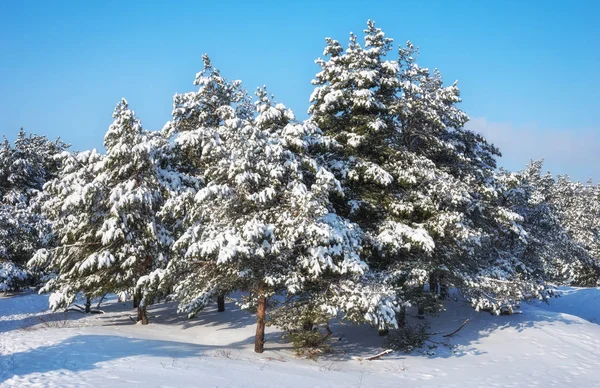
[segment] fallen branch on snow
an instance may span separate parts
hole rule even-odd
[[[457,329],[451,333],[444,335],[441,337],[448,338],[454,335],[460,331],[469,321],[469,319],[466,319],[464,323]]]
[[[393,352],[393,350],[389,349],[386,350],[375,355],[370,357],[365,358],[364,360],[370,361],[379,359],[385,355],[389,354]]]

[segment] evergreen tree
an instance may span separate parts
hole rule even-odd
[[[363,256],[374,273],[380,273],[397,287],[399,303],[424,304],[428,297],[422,293],[424,283],[438,284],[441,277],[445,286],[458,286],[469,296],[474,306],[499,312],[502,306],[509,306],[517,299],[539,295],[543,286],[536,282],[525,283],[519,272],[519,263],[508,263],[494,247],[505,233],[513,233],[517,214],[506,208],[501,208],[497,200],[499,185],[494,179],[495,158],[500,152],[479,135],[463,128],[469,117],[456,106],[461,101],[457,84],[444,88],[441,73],[420,67],[416,62],[417,49],[410,43],[400,48],[397,61],[387,59],[393,42],[370,20],[365,31],[365,46],[361,46],[353,33],[345,51],[338,41],[328,38],[324,54],[329,58],[316,60],[321,69],[312,82],[317,86],[311,97],[310,118],[331,140],[331,146],[321,151],[321,158],[342,183],[344,197],[333,199],[337,213],[357,223],[365,230]]]
[[[47,283],[42,292],[52,291],[51,305],[53,309],[70,305],[80,291],[88,298],[101,296],[108,292],[127,293],[135,289],[135,298],[139,300],[138,319],[147,324],[146,305],[152,302],[152,294],[143,291],[150,275],[159,276],[161,270],[166,264],[165,250],[171,242],[169,234],[155,216],[164,200],[155,163],[155,156],[151,141],[124,99],[117,106],[113,115],[115,120],[109,128],[105,137],[106,156],[102,157],[94,151],[68,157],[61,177],[49,183],[46,188],[48,196],[56,199],[47,201],[43,209],[53,221],[53,230],[59,241],[57,249],[40,251],[31,265],[47,265],[58,272],[58,276]],[[140,281],[142,287],[136,287]]]
[[[296,124],[292,113],[281,104],[274,104],[263,89],[257,91],[256,117],[252,118],[244,104],[243,115],[237,108],[238,101],[227,98],[212,97],[206,88],[200,87],[201,98],[225,104],[212,111],[219,115],[211,123],[183,124],[188,116],[193,120],[210,115],[195,111],[193,115],[176,113],[175,123],[183,129],[174,141],[183,148],[196,147],[196,163],[203,186],[193,197],[170,203],[186,207],[185,232],[174,244],[174,254],[167,271],[167,277],[175,283],[174,292],[181,302],[179,309],[193,316],[216,296],[234,290],[247,291],[247,299],[243,307],[255,307],[257,311],[257,327],[255,351],[263,352],[267,305],[273,307],[274,295],[286,294],[290,299],[318,283],[327,281],[339,292],[364,273],[365,265],[356,254],[361,236],[360,229],[329,211],[329,193],[339,189],[338,183],[328,171],[321,168],[305,152],[321,139],[318,132],[310,123]],[[336,314],[342,305],[331,297],[322,308],[329,313]],[[393,315],[382,302],[372,312]],[[196,127],[193,138],[184,128]],[[353,310],[350,301],[346,300],[348,311]],[[358,299],[365,299],[365,295],[354,295]],[[225,84],[224,89],[229,89],[233,84]],[[198,102],[200,97],[189,96]],[[210,81],[201,81],[202,86]]]
[[[40,214],[38,194],[47,180],[55,177],[59,166],[54,156],[64,151],[69,146],[59,140],[52,142],[43,136],[28,134],[21,128],[18,135],[13,148],[6,138],[0,152],[0,278],[0,289],[5,291],[18,289],[32,282],[35,275],[25,270],[25,265],[38,248],[51,245],[50,226]]]
[[[45,270],[54,274],[39,292],[53,292],[49,300],[51,308],[55,310],[61,307],[65,307],[74,302],[80,292],[88,299],[103,295],[110,289],[104,282],[103,274],[96,272],[94,267],[103,268],[105,274],[112,263],[107,252],[99,251],[102,247],[101,239],[97,235],[97,230],[107,212],[102,206],[106,196],[101,185],[94,179],[101,169],[102,155],[93,150],[79,153],[62,155],[62,168],[59,176],[44,186],[42,212],[52,223],[52,231],[57,243],[56,247],[38,250],[28,264],[30,268]]]
[[[558,283],[578,283],[585,276],[596,271],[592,252],[586,250],[584,246],[572,238],[561,220],[554,198],[556,182],[549,173],[543,174],[541,170],[543,161],[531,161],[526,169],[518,174],[520,181],[518,190],[512,190],[511,198],[524,196],[528,201],[523,205],[519,205],[525,221],[524,225],[530,240],[534,240],[528,246],[525,254],[539,256],[542,261],[542,267],[549,280]]]
[[[588,257],[579,261],[575,267],[572,266],[562,269],[569,274],[574,283],[579,285],[594,286],[600,284],[600,187],[589,182],[585,183],[571,181],[569,177],[565,175],[557,178],[552,188],[549,201],[555,210],[558,218],[571,240],[585,251]]]

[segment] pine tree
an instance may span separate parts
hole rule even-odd
[[[86,299],[103,295],[111,289],[104,281],[103,274],[95,272],[94,263],[106,273],[112,263],[106,251],[97,252],[102,248],[101,240],[97,235],[97,230],[107,212],[102,206],[106,199],[106,194],[95,178],[101,169],[102,155],[93,150],[79,153],[67,154],[62,155],[62,167],[59,177],[47,183],[44,188],[42,212],[52,223],[52,231],[57,243],[56,247],[38,250],[28,264],[30,268],[42,269],[54,274],[39,292],[53,292],[49,300],[51,308],[55,310],[61,307],[66,307],[75,301],[80,292]]]
[[[193,85],[198,86],[197,91],[180,94],[175,94],[171,121],[166,124],[161,132],[163,139],[171,139],[163,145],[161,152],[162,162],[161,177],[168,193],[166,202],[159,215],[176,240],[184,233],[186,223],[194,206],[194,197],[205,182],[204,172],[201,167],[211,157],[221,158],[213,149],[220,147],[220,140],[214,129],[224,124],[224,120],[233,116],[245,119],[251,118],[253,108],[248,93],[242,88],[239,80],[227,81],[212,64],[207,54],[202,56],[203,70],[196,74]],[[221,307],[224,311],[224,291],[216,294]],[[163,288],[172,288],[167,277],[160,283]]]
[[[532,246],[528,247],[527,254],[541,256],[546,277],[551,281],[558,283],[569,283],[578,282],[586,272],[594,271],[593,258],[593,253],[588,251],[579,243],[570,237],[568,229],[564,225],[560,218],[560,214],[555,203],[555,192],[556,180],[548,173],[542,174],[542,160],[538,161],[533,161],[519,174],[522,179],[517,194],[526,193],[528,197],[527,205],[523,207],[528,210],[524,213],[528,235],[534,239]]]
[[[331,288],[340,289],[365,272],[365,266],[356,253],[361,237],[360,230],[354,225],[329,212],[329,193],[339,189],[337,182],[329,172],[321,168],[304,152],[321,138],[313,125],[295,123],[293,113],[282,105],[273,103],[263,88],[258,90],[254,119],[244,103],[243,115],[237,108],[238,101],[227,98],[212,97],[208,90],[201,87],[198,98],[224,103],[213,110],[218,116],[209,123],[203,123],[199,126],[182,122],[188,117],[193,121],[210,114],[196,111],[177,117],[174,123],[183,128],[174,141],[183,148],[194,148],[202,187],[191,200],[175,202],[186,205],[185,232],[174,244],[174,254],[166,274],[175,284],[174,291],[181,303],[179,309],[193,316],[201,310],[216,296],[235,290],[245,291],[247,296],[244,307],[257,308],[256,352],[263,352],[267,308],[274,308],[274,295],[285,294],[291,299],[319,281],[336,279]],[[324,308],[335,314],[341,306],[330,299]],[[184,128],[196,127],[193,138]],[[225,84],[224,89],[228,90],[231,84]],[[211,83],[203,80],[202,85]]]
[[[59,140],[52,142],[43,136],[27,134],[22,128],[18,134],[14,147],[5,139],[3,146],[0,150],[0,265],[0,289],[5,291],[18,289],[32,282],[37,274],[32,274],[25,269],[25,264],[32,257],[36,250],[51,245],[50,226],[40,214],[38,195],[44,183],[56,175],[58,165],[54,157],[65,150],[69,146]]]
[[[59,139],[55,141],[50,141],[46,137],[33,134],[28,134],[21,128],[19,132],[10,156],[11,161],[8,170],[7,180],[17,195],[25,195],[28,200],[30,196],[42,190],[44,183],[56,176],[58,169],[61,167],[54,157],[67,149],[70,146]]]
[[[138,319],[147,324],[146,306],[151,303],[153,294],[144,289],[151,279],[161,275],[161,270],[166,264],[165,252],[171,241],[169,234],[155,215],[162,205],[163,195],[155,162],[154,151],[149,136],[128,106],[124,99],[115,108],[113,124],[109,128],[105,137],[106,156],[102,157],[95,152],[87,152],[67,158],[61,177],[47,184],[47,195],[57,199],[48,201],[44,206],[46,214],[52,219],[54,232],[59,240],[57,249],[40,251],[32,264],[42,265],[46,263],[58,272],[58,276],[46,284],[42,291],[52,291],[51,307],[55,309],[71,304],[80,291],[88,298],[101,296],[108,292],[123,293],[134,292],[138,305]]]
[[[560,222],[570,239],[586,252],[587,258],[582,259],[562,269],[569,274],[572,280],[576,284],[589,286],[600,285],[600,187],[591,183],[573,182],[567,175],[559,176],[552,187],[549,197],[549,201],[553,207]]]
[[[8,178],[10,174],[10,167],[12,163],[12,148],[10,142],[4,137],[4,141],[0,150],[0,194],[3,198],[6,193],[10,187],[9,183]]]
[[[393,42],[369,20],[365,31],[365,46],[361,46],[353,33],[346,49],[329,37],[324,53],[329,58],[316,60],[321,69],[312,82],[317,86],[311,97],[310,118],[331,140],[331,146],[321,151],[321,159],[335,174],[342,184],[345,197],[333,199],[337,213],[357,223],[365,230],[363,254],[374,274],[379,273],[396,287],[398,303],[426,304],[430,296],[422,293],[424,283],[459,287],[469,296],[474,306],[499,312],[502,306],[510,305],[520,298],[537,296],[543,287],[536,282],[526,283],[519,274],[519,263],[508,263],[495,248],[504,230],[510,231],[518,214],[500,206],[497,200],[499,185],[494,179],[495,158],[500,152],[482,137],[463,128],[469,117],[456,106],[461,101],[457,84],[445,87],[440,73],[420,67],[416,62],[417,49],[409,42],[398,50],[398,61],[387,59]],[[516,285],[520,292],[512,292]]]

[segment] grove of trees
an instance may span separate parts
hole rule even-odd
[[[600,186],[542,172],[542,161],[535,161],[518,173],[496,168],[500,151],[479,134],[464,128],[469,118],[458,106],[461,100],[457,84],[445,85],[440,72],[417,64],[418,49],[409,42],[395,49],[393,41],[369,20],[362,41],[352,33],[347,46],[327,37],[308,110],[308,120],[296,120],[294,113],[262,87],[251,96],[239,81],[225,79],[205,54],[203,70],[194,79],[195,91],[174,95],[172,118],[160,131],[147,131],[124,98],[117,105],[103,143],[106,151],[70,152],[67,144],[20,131],[14,145],[6,141],[0,149],[0,292],[36,285],[50,294],[50,308],[66,308],[82,297],[89,312],[91,300],[111,292],[134,302],[139,322],[148,323],[147,306],[165,298],[179,301],[179,311],[193,317],[209,304],[217,301],[221,310],[225,296],[236,295],[239,305],[257,313],[255,352],[263,352],[265,325],[269,322],[290,331],[310,331],[336,317],[355,323],[368,323],[383,331],[403,325],[406,307],[435,308],[450,288],[457,289],[476,309],[508,314],[523,299],[550,297],[556,284],[598,285],[600,281]]]

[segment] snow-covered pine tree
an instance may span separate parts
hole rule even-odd
[[[365,47],[358,44],[356,35],[350,34],[350,42],[346,50],[335,40],[328,38],[324,54],[330,57],[326,60],[320,59],[316,62],[322,68],[313,81],[316,87],[311,97],[312,106],[308,109],[311,119],[332,140],[333,146],[322,151],[322,159],[342,183],[345,197],[333,199],[338,213],[360,224],[365,231],[364,257],[370,264],[372,273],[379,273],[398,287],[398,297],[401,302],[405,297],[400,287],[404,284],[424,285],[427,273],[419,263],[428,263],[435,245],[430,233],[425,229],[424,221],[431,217],[433,206],[428,209],[415,209],[415,202],[427,200],[427,196],[412,189],[417,183],[432,178],[436,167],[428,160],[422,161],[405,150],[399,137],[394,108],[398,103],[396,95],[400,86],[400,68],[397,61],[387,60],[386,56],[392,49],[392,39],[385,37],[384,33],[369,20],[365,34]]]
[[[51,308],[55,310],[61,307],[66,307],[75,301],[80,292],[89,300],[94,297],[104,295],[109,290],[102,274],[94,272],[87,263],[97,261],[99,257],[98,250],[103,246],[97,235],[97,230],[107,212],[102,208],[106,195],[101,185],[94,180],[101,169],[102,155],[93,150],[71,154],[65,152],[61,155],[62,167],[59,176],[45,184],[42,196],[42,213],[52,224],[52,232],[57,243],[56,247],[38,250],[27,266],[31,268],[44,270],[54,274],[41,289],[40,292],[52,292],[49,301]],[[111,264],[104,253],[101,257],[107,266]]]
[[[356,253],[360,245],[361,229],[329,212],[329,193],[339,189],[338,183],[328,171],[320,168],[304,152],[321,137],[310,123],[298,124],[294,122],[293,114],[281,104],[273,104],[264,90],[259,89],[254,119],[244,103],[243,115],[239,113],[237,100],[212,98],[208,90],[201,87],[202,99],[223,103],[212,112],[218,116],[210,123],[197,124],[197,117],[205,117],[199,112],[179,116],[173,121],[183,128],[195,128],[192,134],[184,130],[174,139],[183,149],[195,147],[196,163],[203,186],[194,196],[183,201],[186,207],[185,232],[174,244],[175,253],[167,269],[167,276],[175,282],[174,292],[181,302],[179,309],[193,316],[217,295],[234,290],[246,291],[249,295],[244,307],[257,307],[257,325],[255,351],[263,352],[267,304],[277,294],[297,295],[319,279],[329,279],[332,287],[339,290],[337,296],[350,293],[341,290],[365,272],[365,265]],[[373,316],[386,316],[388,320],[393,319],[393,309],[381,297],[374,302],[356,290],[354,306],[348,298],[346,308],[349,312],[367,304]],[[327,313],[337,313],[342,304],[330,298],[323,307]],[[189,117],[193,118],[191,124],[181,125]],[[211,84],[207,79],[201,85]]]
[[[526,233],[527,244],[522,254],[525,257],[521,260],[530,268],[537,266],[530,261],[538,262],[537,267],[543,270],[543,277],[555,283],[579,283],[588,275],[598,274],[598,266],[594,264],[592,253],[586,250],[584,246],[569,236],[569,232],[561,222],[560,215],[554,202],[555,188],[556,182],[550,173],[542,174],[543,160],[533,161],[522,171],[518,173],[502,173],[513,181],[518,178],[517,184],[505,192],[505,197],[511,204],[517,213],[523,217],[522,225]]]
[[[229,81],[220,75],[220,71],[212,65],[210,58],[205,53],[202,57],[204,70],[196,74],[193,84],[199,87],[197,91],[180,94],[175,94],[171,121],[164,126],[162,133],[164,138],[173,140],[165,144],[163,150],[163,167],[160,171],[162,180],[168,187],[168,198],[160,214],[175,239],[182,236],[195,205],[194,197],[205,181],[203,166],[217,161],[222,155],[214,150],[219,148],[221,141],[215,129],[224,124],[224,119],[231,118],[250,119],[254,111],[250,97],[239,80]],[[224,289],[216,294],[220,310],[224,310],[224,296],[228,289]],[[163,288],[170,288],[167,277],[163,282]],[[209,158],[217,158],[210,162]]]
[[[27,250],[31,241],[31,228],[33,220],[29,219],[30,213],[20,204],[17,205],[1,203],[0,206],[0,292],[4,292],[17,290],[24,286],[29,278],[29,274],[23,267],[20,258]],[[38,237],[34,233],[34,237]]]
[[[10,174],[10,167],[12,163],[12,148],[10,143],[5,137],[1,148],[0,149],[0,194],[3,198],[5,193],[10,189],[8,178]]]
[[[580,285],[593,286],[600,284],[600,186],[592,184],[591,180],[586,183],[574,182],[566,175],[558,176],[551,190],[550,201],[562,225],[573,242],[579,245],[589,256],[588,260],[581,260],[577,268],[570,267],[564,270],[572,275],[573,282]]]
[[[53,222],[53,230],[59,241],[57,249],[39,251],[31,265],[47,265],[58,272],[58,276],[46,284],[42,292],[52,291],[51,304],[52,309],[69,305],[80,291],[88,298],[101,296],[108,292],[127,293],[134,291],[134,296],[139,302],[137,319],[147,324],[146,306],[151,303],[153,295],[144,288],[153,282],[153,278],[160,277],[166,264],[165,254],[171,241],[169,233],[155,216],[164,201],[155,163],[156,157],[148,134],[124,99],[115,106],[114,119],[105,136],[106,155],[102,157],[94,151],[66,157],[62,176],[46,185],[47,195],[53,198],[45,204],[44,209]]]
[[[161,184],[156,164],[160,157],[153,146],[156,137],[145,131],[133,111],[129,109],[127,102],[124,98],[117,106],[113,115],[115,121],[108,130],[104,142],[107,151],[103,163],[103,170],[97,179],[110,189],[109,198],[110,216],[104,220],[101,230],[103,245],[112,244],[111,252],[119,264],[120,270],[116,275],[115,284],[121,285],[115,289],[125,291],[132,285],[136,286],[135,297],[139,302],[137,319],[147,324],[146,305],[153,303],[153,294],[143,286],[153,277],[161,278],[162,270],[166,265],[166,254],[172,242],[171,235],[156,215],[164,201],[163,188]]]
[[[499,249],[507,241],[516,241],[527,244],[522,224],[523,218],[502,201],[504,184],[494,171],[496,164],[495,157],[500,155],[500,151],[478,134],[463,128],[469,117],[456,106],[460,101],[460,92],[456,83],[445,88],[441,74],[437,69],[432,72],[416,63],[417,49],[409,42],[399,50],[400,78],[401,88],[393,110],[397,113],[397,122],[403,146],[420,159],[433,163],[437,172],[434,179],[422,179],[413,190],[427,189],[423,193],[430,203],[435,204],[436,214],[427,223],[436,241],[435,256],[437,269],[431,275],[445,277],[446,281],[462,289],[476,307],[488,309],[497,313],[502,309],[511,310],[514,303],[523,298],[545,296],[545,277],[539,275],[545,273],[542,261],[534,261],[542,267],[532,267],[533,262],[521,262],[527,258],[513,255],[516,251]]]
[[[44,183],[55,176],[59,166],[54,156],[69,147],[59,140],[51,141],[43,136],[28,134],[21,128],[18,135],[13,148],[6,139],[0,151],[0,265],[0,289],[5,291],[17,289],[24,285],[33,281],[36,275],[25,270],[26,263],[38,249],[50,244],[50,226],[40,214],[38,195]]]
[[[28,134],[21,128],[15,141],[14,148],[11,157],[11,164],[9,170],[8,181],[14,189],[24,194],[33,193],[42,190],[43,184],[56,175],[59,166],[53,157],[68,148],[68,145],[58,139],[54,142],[49,140],[44,136]]]
[[[15,224],[13,207],[4,203],[4,195],[10,188],[8,177],[10,174],[10,167],[12,163],[12,148],[8,140],[5,137],[0,153],[0,197],[3,201],[0,205],[0,291],[5,292],[18,288],[20,282],[24,281],[27,277],[27,272],[15,265],[11,260],[10,247],[13,237],[11,233],[14,229]]]
[[[463,128],[469,117],[455,106],[460,100],[458,86],[444,87],[440,73],[418,66],[415,58],[417,51],[410,42],[400,48],[397,62],[386,58],[392,48],[392,41],[370,20],[365,31],[365,46],[361,46],[353,33],[345,50],[337,41],[328,38],[324,54],[329,58],[316,60],[321,69],[313,82],[316,87],[311,97],[310,118],[332,140],[333,146],[321,152],[321,158],[341,182],[345,196],[334,200],[337,213],[357,223],[365,230],[363,256],[373,271],[382,273],[398,287],[399,302],[424,303],[423,285],[428,282],[434,286],[442,276],[445,285],[459,287],[468,293],[474,306],[500,311],[500,307],[516,299],[536,294],[539,290],[537,285],[528,284],[523,293],[517,265],[503,271],[496,270],[506,262],[500,259],[494,250],[497,228],[511,228],[518,214],[498,207],[496,188],[493,178],[497,150],[479,135]],[[481,287],[487,292],[475,292]],[[512,292],[516,285],[519,292]]]

